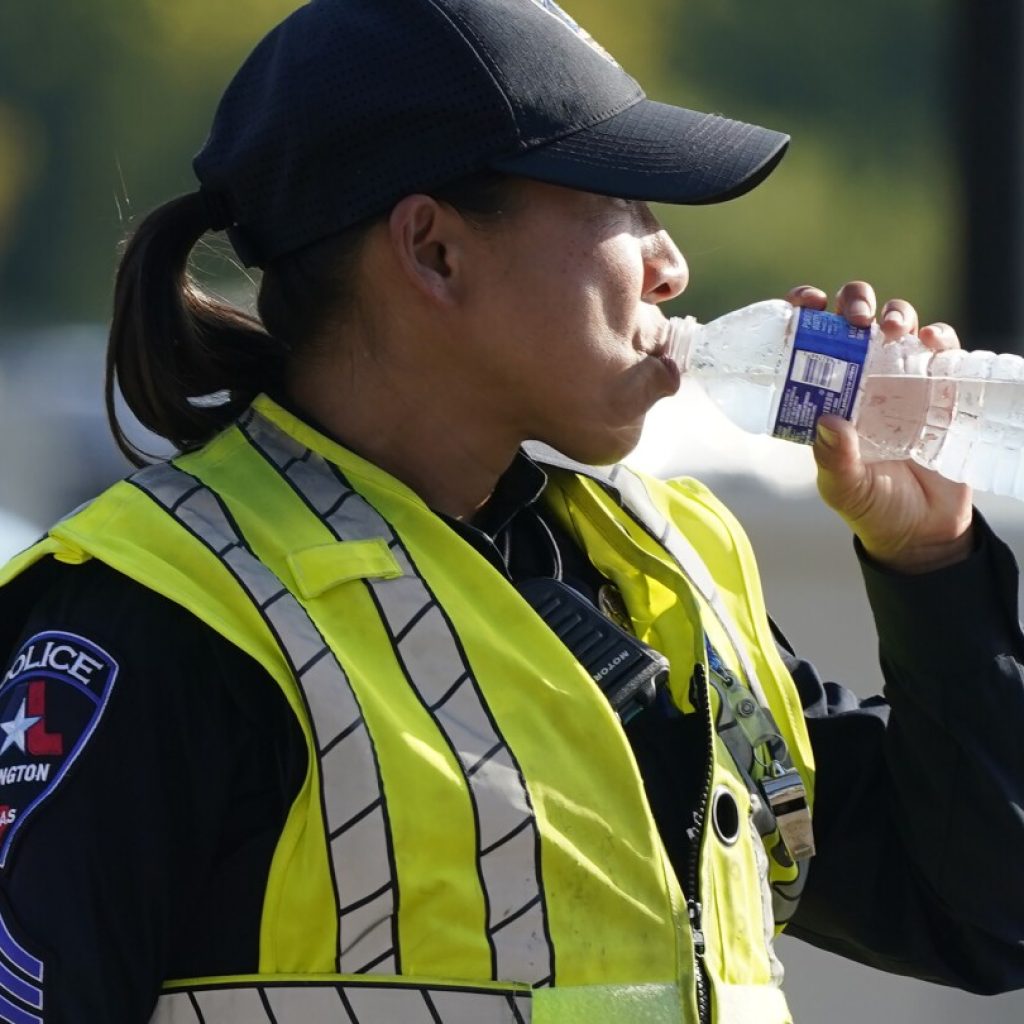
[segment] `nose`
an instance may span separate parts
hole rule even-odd
[[[643,300],[655,304],[667,301],[681,294],[688,284],[689,274],[688,266],[683,255],[666,231],[658,225],[658,229],[644,239],[644,265]]]

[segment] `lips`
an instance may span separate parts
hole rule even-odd
[[[638,334],[634,336],[633,343],[634,350],[642,357],[641,362],[653,361],[660,364],[666,378],[665,385],[665,395],[674,394],[680,388],[681,376],[679,365],[667,355],[671,336],[668,320],[664,320],[657,324],[654,331],[648,334]]]
[[[670,394],[675,394],[679,389],[681,382],[681,371],[678,363],[666,354],[664,350],[666,346],[662,346],[662,350],[660,354],[652,353],[652,358],[656,358],[668,375],[671,383],[671,389]]]
[[[670,337],[668,320],[665,320],[658,324],[651,336],[640,336],[634,346],[643,354],[660,359],[666,353]]]
[[[660,331],[658,337],[652,340],[652,343],[641,347],[641,351],[644,357],[660,364],[668,379],[668,394],[674,394],[679,388],[681,381],[681,372],[679,366],[668,354],[668,331]]]

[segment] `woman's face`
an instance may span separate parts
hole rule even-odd
[[[676,392],[680,380],[674,366],[660,357],[668,325],[657,304],[678,295],[688,283],[688,269],[683,257],[646,205],[524,180],[518,204],[498,225],[480,232],[480,250],[472,256],[476,287],[468,309],[474,348],[488,382],[483,387],[495,414],[509,418],[523,437],[540,440],[583,462],[608,463],[620,458],[636,446],[647,410],[659,399]]]

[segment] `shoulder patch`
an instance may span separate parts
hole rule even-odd
[[[44,985],[47,981],[45,963],[26,945],[15,922],[6,898],[0,893],[0,1022],[15,1024],[44,1024]]]
[[[36,634],[23,644],[0,683],[0,868],[4,868],[13,840],[29,816],[56,790],[94,732],[107,706],[119,665],[106,651],[87,639],[70,633],[50,631]]]

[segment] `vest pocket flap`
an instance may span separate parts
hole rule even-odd
[[[91,560],[92,556],[80,548],[58,539],[57,538],[55,547],[52,553],[54,558],[59,562],[70,565],[81,565]]]
[[[317,597],[335,586],[352,580],[370,578],[393,579],[403,575],[402,570],[383,537],[366,540],[338,542],[304,549],[288,555],[287,562],[301,596],[308,599]]]

